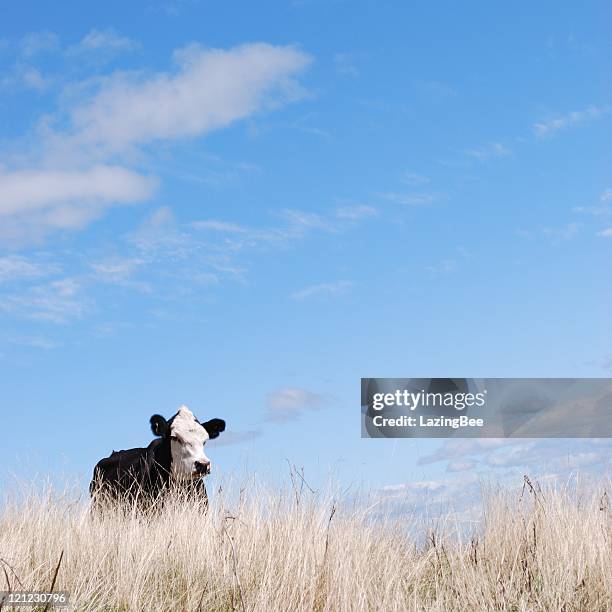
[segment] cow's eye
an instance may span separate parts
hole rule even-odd
[[[171,440],[175,441],[179,443],[182,443],[182,440],[177,436],[173,436],[175,435],[171,436]]]

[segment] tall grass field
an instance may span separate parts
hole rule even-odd
[[[208,507],[175,494],[161,507],[144,515],[135,508],[108,507],[92,515],[87,502],[48,490],[6,501],[0,511],[0,590],[64,590],[70,593],[70,610],[201,611],[473,610],[520,611],[524,610],[601,611],[612,609],[612,538],[609,481],[595,483],[588,494],[560,484],[542,488],[526,479],[525,488],[487,493],[479,520],[466,530],[451,517],[430,521],[417,514],[380,513],[380,506],[356,499],[313,492],[303,487],[276,491],[248,485],[231,499],[216,491]]]

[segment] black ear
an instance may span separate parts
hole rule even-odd
[[[210,439],[217,438],[221,432],[225,431],[226,424],[224,420],[218,418],[214,418],[206,422],[201,423],[202,427],[208,432]]]
[[[168,428],[168,424],[165,418],[161,415],[155,414],[150,419],[151,428],[154,435],[163,437],[166,435]]]

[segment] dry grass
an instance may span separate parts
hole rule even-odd
[[[304,488],[265,494],[252,484],[233,504],[218,494],[208,512],[197,504],[176,499],[149,517],[113,509],[93,518],[84,505],[47,492],[6,506],[0,513],[0,588],[48,589],[63,553],[55,588],[69,591],[76,610],[453,610],[612,610],[612,579],[610,515],[608,482],[601,482],[596,493],[585,495],[558,488],[543,491],[528,483],[523,495],[503,493],[487,499],[481,524],[470,538],[458,538],[451,522],[428,534],[418,546],[407,537],[401,517],[372,520],[368,509],[347,500],[324,499]]]

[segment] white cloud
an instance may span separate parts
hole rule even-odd
[[[598,235],[602,237],[612,237],[612,228],[608,228],[599,232]]]
[[[97,165],[86,170],[28,170],[0,171],[0,238],[16,241],[24,239],[38,239],[52,229],[67,229],[80,228],[99,216],[110,206],[140,202],[150,197],[154,191],[155,180],[118,166]]]
[[[598,107],[592,105],[585,109],[579,111],[575,111],[541,122],[534,124],[533,129],[536,135],[541,137],[551,135],[555,132],[575,126],[597,119],[606,114],[611,110],[608,106]]]
[[[72,95],[64,95],[63,101],[81,98],[64,109],[69,119],[65,122],[60,115],[45,119],[40,135],[40,146],[27,157],[37,160],[28,167],[0,168],[0,239],[17,242],[40,239],[52,229],[79,229],[102,215],[109,206],[144,201],[153,195],[155,181],[128,168],[135,158],[142,158],[143,151],[137,148],[158,141],[200,136],[258,112],[295,100],[305,93],[294,78],[310,61],[309,56],[294,48],[259,43],[240,46],[227,50],[205,49],[193,44],[174,53],[176,68],[172,73],[114,73],[106,77],[74,85]],[[80,48],[93,50],[124,49],[132,46],[132,42],[110,30],[93,30],[80,42]],[[23,53],[30,56],[57,43],[55,35],[44,33],[28,36],[22,43]],[[30,87],[41,88],[46,85],[41,74],[31,71],[21,77]],[[52,125],[68,125],[63,129],[55,129]],[[92,81],[97,90],[91,95]]]
[[[84,171],[41,170],[21,170],[10,172],[0,172],[0,215],[7,216],[52,207],[76,201],[98,203],[129,203],[147,198],[151,195],[153,185],[152,180],[120,167],[99,165]]]
[[[264,416],[264,420],[275,422],[286,422],[299,419],[304,412],[310,410],[318,410],[330,403],[332,398],[329,396],[311,392],[302,388],[288,387],[278,389],[269,393],[266,399],[266,410]]]
[[[295,292],[291,295],[292,299],[299,301],[315,297],[337,297],[346,294],[354,284],[346,279],[331,283],[325,283],[308,286],[300,290]]]
[[[239,46],[228,50],[204,49],[195,44],[174,53],[179,68],[173,73],[160,73],[145,77],[132,74],[116,74],[105,80],[97,94],[90,100],[72,110],[72,139],[78,146],[99,148],[107,152],[121,152],[135,145],[142,145],[155,141],[197,136],[225,127],[258,111],[297,99],[305,93],[293,78],[311,61],[308,55],[292,47],[279,47],[263,43]]]

